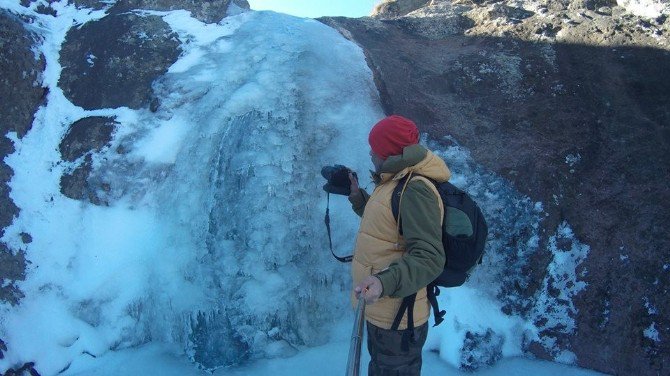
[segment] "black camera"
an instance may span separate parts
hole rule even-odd
[[[335,165],[333,166],[324,166],[321,171],[322,176],[328,181],[323,187],[326,192],[348,196],[349,196],[351,192],[350,188],[351,184],[349,177],[349,173],[352,173],[355,179],[357,179],[357,174],[345,166],[339,165]]]

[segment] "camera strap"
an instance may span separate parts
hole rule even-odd
[[[335,254],[333,250],[330,224],[329,207],[329,197],[330,193],[327,193],[327,207],[325,217],[325,223],[327,230],[329,242],[330,250],[331,254],[339,261],[343,263],[351,262],[353,258],[353,255],[346,256],[344,257],[340,257]]]

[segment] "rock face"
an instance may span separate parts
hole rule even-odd
[[[80,120],[72,124],[69,131],[63,139],[59,148],[64,161],[73,162],[80,161],[79,165],[70,173],[63,175],[61,179],[61,192],[66,196],[78,200],[86,200],[97,205],[104,205],[105,201],[96,193],[101,189],[106,190],[106,184],[93,184],[89,179],[92,169],[92,154],[99,151],[108,144],[117,125],[113,118],[97,117],[88,117]]]
[[[227,15],[230,9],[231,4],[243,9],[250,9],[247,0],[213,0],[209,1],[191,0],[79,0],[70,0],[70,2],[79,8],[87,8],[95,10],[100,10],[105,9],[111,14],[119,14],[135,10],[155,10],[159,11],[182,10],[187,10],[196,18],[204,22],[209,23],[218,22]],[[41,3],[36,5],[36,9],[39,13],[46,14],[56,14],[56,10],[50,7],[50,2],[46,5]],[[21,0],[21,4],[27,7],[36,2],[35,0]]]
[[[7,184],[13,175],[11,168],[5,164],[4,158],[15,151],[13,144],[5,135],[12,132],[20,139],[30,130],[35,112],[46,94],[41,85],[41,75],[44,68],[44,59],[32,51],[32,47],[37,41],[37,37],[25,29],[22,20],[0,9],[0,46],[2,50],[0,57],[0,122],[0,201],[0,237],[4,234],[4,230],[18,213],[18,209],[9,196],[10,190]],[[15,285],[16,281],[24,279],[25,259],[23,255],[10,250],[0,241],[0,280],[7,281],[0,286],[0,299],[15,304],[22,295]]]
[[[79,28],[73,28],[68,34],[62,48],[60,62],[64,66],[59,83],[65,94],[73,103],[86,109],[128,107],[135,109],[149,106],[151,99],[151,82],[166,72],[180,54],[179,42],[166,23],[158,16],[141,16],[125,13],[116,15],[110,15],[96,22],[90,22]]]
[[[503,310],[533,317],[540,331],[540,342],[528,341],[527,351],[545,359],[568,361],[561,354],[574,352],[578,365],[613,374],[663,374],[670,366],[670,304],[665,297],[670,281],[670,237],[662,225],[670,221],[670,100],[670,50],[667,12],[651,19],[638,17],[609,1],[539,2],[494,1],[431,1],[417,9],[418,1],[394,1],[381,5],[373,18],[352,19],[334,18],[321,19],[363,47],[382,97],[385,113],[398,113],[416,120],[422,132],[441,143],[448,134],[470,150],[474,159],[490,170],[510,180],[519,191],[544,205],[540,245],[521,272],[531,277],[527,285],[509,286],[509,291],[524,298],[508,305]],[[573,228],[575,237],[591,248],[576,272],[586,286],[573,296],[575,329],[550,325],[538,307],[553,309],[552,305],[538,304],[543,291],[560,303],[560,278],[548,272],[553,249],[574,249],[575,245],[555,235],[566,221]]]
[[[401,17],[406,15],[430,4],[432,2],[429,0],[414,0],[410,1],[386,1],[382,2],[376,6],[373,12],[373,16],[394,17]]]
[[[111,10],[114,13],[120,13],[135,9],[160,10],[177,10],[182,9],[190,11],[194,17],[207,23],[218,22],[227,15],[230,4],[234,4],[244,8],[249,9],[249,5],[246,0],[215,0],[211,1],[191,0],[118,0]],[[85,2],[91,3],[104,4],[106,1],[97,1],[85,0]]]

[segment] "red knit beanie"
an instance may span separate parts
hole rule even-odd
[[[385,160],[390,156],[395,155],[401,155],[404,147],[418,143],[419,139],[419,133],[415,123],[408,119],[397,115],[392,115],[383,119],[373,126],[369,134],[369,143],[373,153]]]

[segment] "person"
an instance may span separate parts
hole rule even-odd
[[[371,357],[368,370],[368,375],[420,375],[422,360],[421,352],[427,336],[430,310],[425,287],[442,272],[445,261],[445,255],[442,243],[442,221],[444,210],[438,191],[429,179],[439,182],[447,181],[450,177],[450,171],[445,162],[429,150],[419,144],[419,132],[414,122],[401,116],[394,115],[385,118],[374,125],[369,134],[370,156],[375,169],[371,174],[376,187],[371,196],[360,187],[355,176],[350,173],[351,192],[349,198],[355,213],[362,217],[357,237],[352,265],[353,288],[352,295],[352,304],[356,304],[359,297],[364,299],[367,306],[365,312],[369,353]],[[403,298],[416,293],[413,315],[414,328],[408,327],[408,312],[404,313],[399,325],[394,329],[393,324],[400,308]],[[397,184],[405,181],[400,201],[398,222],[394,218],[391,207],[391,197]]]

